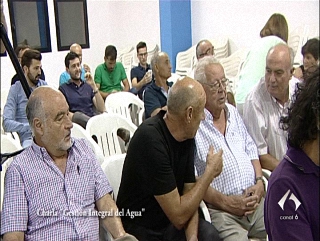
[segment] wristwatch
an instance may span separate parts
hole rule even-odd
[[[263,179],[263,177],[259,176],[261,177],[256,177],[255,182],[256,184],[260,179],[265,186],[265,183]]]
[[[98,88],[97,90],[93,91],[94,96],[95,95],[99,92]]]

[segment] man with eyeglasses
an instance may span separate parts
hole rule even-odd
[[[196,56],[198,61],[203,58],[207,56],[214,56],[214,47],[210,41],[208,40],[202,40],[200,41],[199,41],[196,47]],[[227,101],[228,103],[233,105],[234,106],[236,105],[233,92],[232,91],[230,88],[229,84],[227,84],[226,89]],[[194,78],[194,73],[196,66],[194,66],[190,74],[188,75],[193,78]]]
[[[131,69],[131,77],[132,87],[136,89],[135,90],[131,90],[132,93],[136,92],[141,100],[142,100],[142,96],[145,89],[147,85],[151,82],[152,78],[152,74],[151,67],[147,62],[148,53],[147,50],[147,46],[145,42],[139,42],[136,47],[137,53],[137,57],[139,60],[139,65]]]
[[[215,150],[223,149],[223,169],[219,176],[212,181],[208,189],[204,198],[208,206],[212,222],[218,231],[219,235],[222,240],[248,240],[248,238],[257,238],[262,239],[266,238],[263,216],[264,198],[264,184],[262,178],[262,171],[259,160],[257,148],[253,140],[248,133],[244,124],[236,108],[226,102],[226,87],[228,83],[228,79],[226,79],[222,65],[213,56],[208,56],[201,59],[198,64],[195,71],[195,77],[202,85],[206,93],[205,118],[201,122],[195,138],[196,145],[195,164],[199,176],[203,175],[206,165],[207,148],[212,144]]]

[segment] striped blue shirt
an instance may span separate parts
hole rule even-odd
[[[201,121],[200,125],[195,138],[196,144],[195,166],[199,175],[204,173],[206,165],[206,159],[210,144],[213,145],[216,152],[222,148],[223,152],[223,169],[220,175],[213,180],[211,186],[220,192],[226,195],[241,195],[245,189],[255,184],[255,172],[251,161],[258,159],[257,147],[248,133],[244,124],[237,110],[231,104],[226,104],[225,108],[227,121],[225,135],[222,134],[213,124],[213,118],[210,112],[205,108],[205,119]]]

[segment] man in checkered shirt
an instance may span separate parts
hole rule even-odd
[[[212,222],[218,231],[221,239],[226,241],[233,240],[248,240],[248,238],[255,238],[264,239],[266,235],[263,218],[263,206],[264,200],[262,197],[264,193],[264,187],[262,179],[262,172],[258,156],[257,147],[248,133],[242,120],[235,107],[226,103],[226,88],[228,81],[225,77],[224,70],[221,64],[211,55],[200,60],[195,71],[195,77],[202,85],[206,93],[205,118],[201,122],[195,138],[196,148],[195,164],[199,175],[203,173],[206,165],[205,160],[207,150],[210,145],[213,145],[215,150],[223,149],[223,169],[219,176],[212,181],[204,198],[208,205]]]
[[[4,234],[4,240],[79,240],[94,241],[99,240],[99,215],[102,219],[102,222],[116,240],[136,240],[133,236],[126,234],[123,228],[120,217],[116,215],[117,207],[110,194],[112,189],[92,150],[84,139],[75,139],[71,138],[72,123],[69,117],[69,107],[62,93],[49,87],[38,87],[31,95],[26,108],[27,117],[34,136],[32,145],[15,158],[6,172],[4,200],[1,218],[1,234]]]

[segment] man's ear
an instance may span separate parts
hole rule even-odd
[[[44,132],[43,130],[44,128],[43,129],[43,124],[41,120],[38,118],[34,118],[33,120],[33,124],[35,133],[40,134],[38,135],[42,136]]]
[[[24,73],[27,73],[28,69],[28,68],[25,64],[22,68]]]
[[[187,123],[190,123],[192,119],[194,110],[192,106],[189,106],[186,111],[186,117]]]
[[[291,74],[293,74],[295,69],[294,66],[290,71]]]

